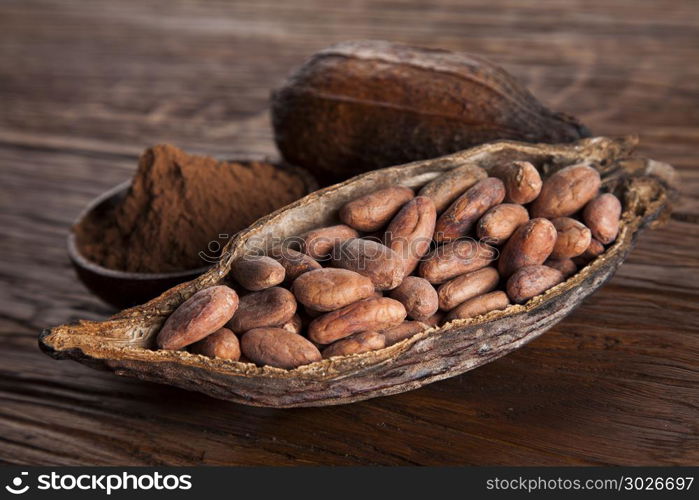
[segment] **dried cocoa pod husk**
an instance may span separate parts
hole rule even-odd
[[[644,229],[654,226],[668,214],[670,203],[675,194],[674,170],[667,164],[638,157],[628,159],[633,141],[597,137],[570,145],[549,145],[506,142],[489,144],[442,158],[372,172],[313,194],[257,222],[230,241],[223,251],[225,257],[209,271],[192,281],[175,287],[148,303],[123,311],[103,322],[84,321],[44,330],[39,339],[41,348],[52,357],[74,360],[131,377],[175,386],[248,405],[280,408],[342,404],[403,392],[476,368],[511,352],[536,338],[563,318],[611,277],[626,258]],[[564,282],[521,305],[513,305],[465,319],[453,319],[440,325],[430,319],[434,327],[388,347],[366,353],[321,360],[290,370],[193,355],[185,351],[156,350],[155,339],[165,320],[178,306],[198,291],[218,285],[228,279],[231,261],[256,249],[270,248],[280,239],[294,237],[312,229],[337,224],[337,209],[347,201],[382,187],[401,185],[417,190],[440,175],[458,166],[473,162],[486,170],[496,165],[515,160],[528,161],[535,165],[551,165],[559,168],[583,162],[594,165],[601,172],[605,189],[619,197],[623,206],[620,229],[616,240],[603,253]]]
[[[561,143],[573,141],[589,135],[585,127],[569,116],[549,110],[502,68],[483,58],[469,54],[408,46],[388,42],[367,40],[339,43],[315,54],[299,68],[272,94],[272,118],[276,142],[284,158],[293,164],[305,167],[321,178],[337,180],[369,170],[443,155],[498,139],[508,139],[532,142]]]

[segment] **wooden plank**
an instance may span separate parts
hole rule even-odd
[[[699,264],[699,174],[696,149],[699,117],[698,57],[699,13],[691,1],[544,1],[528,5],[508,0],[488,2],[441,0],[428,7],[420,1],[331,3],[318,0],[217,2],[117,2],[10,0],[0,6],[0,282],[0,462],[49,465],[238,464],[480,464],[487,465],[622,464],[649,465],[696,464],[699,459],[699,320],[699,288],[695,278]],[[113,312],[77,283],[65,253],[65,238],[71,222],[90,199],[133,174],[139,152],[155,142],[172,142],[191,151],[230,157],[245,151],[275,155],[267,109],[268,91],[310,53],[334,41],[365,36],[482,53],[502,63],[552,107],[579,115],[597,134],[641,134],[641,152],[679,167],[683,192],[668,226],[645,234],[617,276],[564,322],[520,351],[468,374],[404,394],[341,407],[285,411],[248,408],[157,385],[117,377],[68,362],[56,362],[37,352],[36,335],[41,328],[80,318],[100,319]]]

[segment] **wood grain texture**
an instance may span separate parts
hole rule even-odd
[[[547,1],[530,5],[504,0],[487,3],[442,0],[429,7],[420,2],[245,1],[241,2],[115,2],[7,0],[0,7],[0,246],[0,463],[34,464],[699,464],[699,288],[697,284],[699,233],[699,173],[696,150],[699,118],[699,13],[692,1]],[[363,36],[480,53],[503,64],[549,107],[575,114],[598,135],[640,133],[642,155],[675,164],[682,177],[683,193],[671,222],[660,230],[646,232],[615,278],[561,324],[521,350],[470,373],[413,392],[347,406],[314,409],[274,410],[247,408],[175,389],[121,378],[43,356],[35,346],[39,329],[79,318],[102,319],[112,312],[76,282],[65,252],[65,235],[72,220],[92,197],[132,175],[141,149],[168,140],[190,151],[230,157],[239,152],[274,154],[267,112],[269,90],[310,53],[334,42]]]

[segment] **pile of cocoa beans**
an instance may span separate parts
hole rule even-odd
[[[185,349],[202,355],[290,369],[329,357],[361,353],[389,346],[428,328],[506,308],[511,303],[522,304],[564,280],[603,252],[617,237],[622,206],[612,193],[600,193],[601,180],[598,171],[585,163],[562,168],[544,180],[530,162],[518,161],[497,166],[488,172],[475,165],[462,165],[439,176],[416,192],[400,185],[381,189],[346,203],[338,212],[340,224],[316,229],[300,236],[296,248],[281,244],[262,255],[247,255],[233,262],[230,274],[235,283],[207,288],[193,295],[171,314],[158,334],[157,343],[160,349]]]

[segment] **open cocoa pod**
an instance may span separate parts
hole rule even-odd
[[[107,369],[119,374],[202,392],[211,396],[250,405],[272,407],[318,406],[347,403],[406,391],[465,372],[505,355],[537,337],[564,317],[612,276],[631,250],[640,232],[669,211],[669,203],[673,193],[674,171],[669,165],[642,158],[630,158],[634,139],[615,140],[599,137],[564,145],[549,145],[506,142],[491,143],[443,157],[370,172],[313,193],[259,220],[228,243],[223,259],[210,270],[192,281],[174,287],[148,303],[125,310],[103,322],[83,321],[42,331],[39,340],[41,348],[52,357],[73,359],[93,367]],[[527,160],[544,172],[587,160],[599,170],[603,179],[603,188],[616,194],[623,202],[621,229],[617,240],[604,253],[567,280],[525,303],[466,320],[454,320],[441,327],[426,330],[398,343],[376,351],[322,360],[290,370],[210,358],[184,351],[153,351],[156,335],[168,315],[180,304],[197,291],[224,282],[234,260],[251,251],[266,247],[273,239],[293,237],[313,228],[336,223],[338,208],[348,201],[378,188],[397,185],[418,188],[447,170],[470,162],[487,169],[512,160]]]

